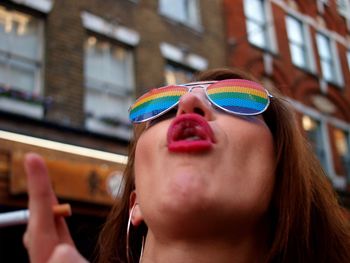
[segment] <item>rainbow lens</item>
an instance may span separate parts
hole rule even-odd
[[[181,96],[188,92],[188,88],[179,86],[169,86],[161,88],[154,89],[145,94],[138,99],[131,107],[129,113],[129,119],[134,123],[138,123],[156,118],[159,115],[169,110],[173,107],[178,103]]]
[[[207,89],[207,94],[212,103],[225,111],[241,115],[256,115],[261,113],[268,107],[269,103],[269,97],[267,92],[262,86],[257,83],[251,81],[240,79],[233,79],[231,80],[226,80],[220,81],[211,85]]]

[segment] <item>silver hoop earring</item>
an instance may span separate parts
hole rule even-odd
[[[131,252],[129,244],[130,232],[131,220],[134,210],[134,209],[137,204],[135,203],[132,208],[129,215],[127,227],[126,240],[126,253],[127,261],[128,263],[132,263],[130,256]],[[139,262],[141,262],[143,254],[145,239],[143,235],[142,238],[142,242],[140,255],[139,260]]]

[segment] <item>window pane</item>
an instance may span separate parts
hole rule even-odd
[[[348,179],[350,179],[350,157],[349,138],[349,134],[345,131],[337,128],[333,128],[333,137],[335,145],[335,155],[333,159],[334,160],[334,164],[335,170],[338,175],[344,175],[348,176]]]
[[[293,42],[301,45],[305,45],[305,42],[303,37],[303,33],[302,26],[301,22],[296,19],[289,16],[287,18],[287,27],[288,39]]]
[[[25,63],[24,61],[20,61],[12,60],[9,64],[9,69],[8,73],[10,77],[9,82],[10,86],[16,89],[20,89],[25,91],[30,92],[34,91],[35,85],[35,73],[36,69],[34,65],[29,63]]]
[[[177,21],[194,26],[200,25],[199,24],[199,16],[198,12],[199,12],[198,4],[197,0],[161,0],[159,1],[160,9],[161,13]]]
[[[39,37],[39,26],[37,21],[33,19],[28,19],[26,23],[20,24],[16,24],[14,27],[14,33],[12,36],[13,44],[11,50],[20,55],[30,58],[35,59],[39,57],[38,43]]]
[[[194,71],[188,69],[177,65],[169,64],[168,62],[165,67],[165,72],[164,70],[166,85],[177,84],[181,84],[185,83],[190,82],[193,78]]]
[[[249,20],[253,20],[262,24],[264,24],[266,21],[265,13],[264,8],[263,1],[261,0],[245,0],[244,3],[244,11],[246,16]]]
[[[317,156],[324,168],[326,168],[326,160],[325,149],[320,122],[310,117],[311,116],[304,115],[302,118],[302,125],[306,133],[308,140]]]
[[[175,20],[181,21],[185,21],[186,16],[185,5],[185,0],[160,0],[159,2],[160,6],[160,9],[162,13],[174,19]]]
[[[1,41],[0,48],[25,57],[33,59],[40,57],[39,51],[40,43],[40,34],[39,21],[27,15],[18,12],[12,11],[8,11],[0,7],[0,17],[3,17],[0,20],[0,36],[3,41]]]
[[[265,2],[261,0],[244,0],[244,9],[246,17],[247,34],[249,42],[259,47],[263,48],[267,48],[269,43],[268,42],[268,29],[266,16],[265,9]]]
[[[266,38],[266,33],[264,29],[258,25],[252,22],[248,21],[247,22],[247,26],[248,38],[249,42],[255,45],[263,48],[267,47]]]
[[[123,121],[128,122],[128,107],[132,104],[132,100],[130,96],[128,97],[124,97],[113,94],[91,89],[89,90],[85,100],[85,111],[97,118],[109,118],[116,121]]]
[[[7,85],[7,84],[9,81],[9,76],[7,72],[7,67],[5,63],[6,59],[5,54],[0,53],[0,85],[3,86]]]
[[[317,39],[316,37],[317,43],[318,51],[321,58],[327,59],[331,59],[331,55],[330,40],[325,36],[321,34],[317,34]]]
[[[200,23],[200,21],[199,16],[200,16],[198,2],[197,0],[188,0],[186,1],[187,5],[187,16],[189,23],[190,24],[194,26],[199,25]]]
[[[338,10],[346,10],[347,6],[347,5],[346,1],[348,0],[337,0],[336,2]]]
[[[334,70],[333,66],[329,61],[325,61],[321,60],[321,66],[324,79],[325,79],[329,81],[335,80],[334,79]]]
[[[0,66],[1,70],[0,77],[0,83],[14,89],[26,91],[32,93],[40,93],[40,86],[37,84],[40,83],[42,53],[42,28],[39,20],[20,12],[9,10],[0,6]]]
[[[298,66],[304,68],[307,66],[306,63],[306,59],[305,52],[302,47],[299,46],[292,43],[290,43],[291,56],[292,60],[293,63]]]
[[[96,39],[94,36],[90,36],[85,45],[85,63],[86,77],[91,81],[105,83],[105,86],[111,88],[115,91],[127,89],[132,90],[132,78],[130,73],[130,69],[132,61],[132,54],[122,47],[111,45],[108,41]]]
[[[133,57],[132,51],[105,39],[100,39],[94,36],[87,37],[84,47],[85,53],[84,68],[86,90],[85,97],[86,127],[97,132],[125,138],[130,134],[128,116],[128,109],[132,102],[132,91],[134,87],[134,80]]]
[[[329,81],[336,81],[336,71],[334,59],[332,56],[330,39],[327,37],[323,35],[318,33],[316,38],[317,42],[318,53],[320,58],[322,72],[324,79],[328,80]]]

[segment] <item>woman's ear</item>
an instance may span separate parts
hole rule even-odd
[[[129,210],[129,215],[131,218],[131,222],[134,227],[136,227],[140,225],[143,221],[144,220],[142,212],[140,208],[140,206],[137,200],[137,195],[135,191],[133,191],[130,195],[130,200],[129,205],[130,203]]]

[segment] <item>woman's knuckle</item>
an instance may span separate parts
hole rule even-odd
[[[28,249],[29,245],[29,233],[27,232],[25,232],[23,236],[22,243],[23,241],[23,245],[26,246],[24,247]]]
[[[70,245],[64,244],[60,244],[55,247],[53,254],[54,257],[64,258],[65,257],[70,257],[68,256],[72,255],[72,247]]]

